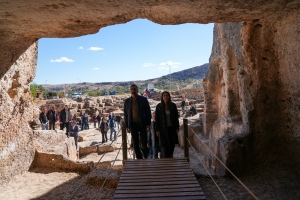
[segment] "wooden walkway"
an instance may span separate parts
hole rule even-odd
[[[178,159],[170,158],[168,159],[156,159],[134,160],[126,160],[124,168],[117,188],[113,199],[148,199],[146,200],[155,199],[178,199],[182,200],[189,199],[206,199],[203,192],[198,183],[186,159]]]

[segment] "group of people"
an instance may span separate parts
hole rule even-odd
[[[56,111],[54,107],[51,107],[47,112],[47,108],[45,107],[42,108],[42,112],[40,113],[39,118],[42,128],[42,130],[55,130],[56,123],[59,123],[60,127],[60,131],[66,128],[66,133],[67,137],[74,137],[76,148],[77,150],[78,142],[78,135],[79,129],[77,125],[76,119],[76,115],[72,116],[70,111],[68,105],[66,104],[63,109],[59,112]]]
[[[119,115],[116,116],[114,113],[113,115],[109,115],[108,118],[108,122],[105,116],[103,117],[99,126],[99,129],[102,135],[102,143],[108,142],[107,133],[109,129],[110,131],[110,141],[116,140],[117,138],[117,132],[115,128],[118,128],[119,131],[121,127],[121,123],[122,117]]]
[[[150,106],[148,101],[145,97],[138,95],[138,89],[137,85],[133,84],[130,88],[131,97],[125,100],[124,107],[124,117],[126,125],[126,129],[128,133],[131,133],[132,141],[132,145],[137,159],[147,159],[151,148],[153,152],[153,158],[158,158],[158,152],[161,151],[161,158],[172,158],[174,152],[175,146],[178,142],[179,120],[178,111],[176,105],[171,101],[171,97],[169,92],[165,91],[161,94],[161,101],[156,107],[155,112],[151,113]]]
[[[131,147],[132,146],[137,159],[148,158],[151,153],[152,153],[153,158],[158,158],[158,152],[161,152],[160,158],[172,158],[176,144],[178,144],[179,119],[178,111],[175,103],[171,102],[171,94],[167,91],[162,92],[161,96],[161,100],[156,107],[155,111],[151,113],[149,102],[146,97],[138,95],[138,89],[137,85],[133,84],[130,87],[131,97],[127,98],[124,103],[124,118],[126,126],[126,132],[131,133],[132,141]],[[57,120],[60,124],[60,129],[63,130],[66,126],[66,135],[74,137],[76,146],[77,148],[77,141],[79,129],[75,120],[71,120],[72,118],[68,105],[65,105],[65,107],[58,115],[53,106],[47,113],[45,108],[43,108],[40,118],[43,130],[48,129],[48,121],[49,119],[49,124],[55,131],[55,123]],[[98,127],[102,135],[102,144],[108,141],[107,133],[110,129],[110,141],[118,139],[115,128],[118,127],[118,131],[121,127],[121,122],[122,118],[120,116],[110,115],[108,121],[105,116],[101,119],[100,115],[93,117],[94,127],[96,127],[96,122],[98,122]],[[88,127],[88,117],[86,113],[82,117],[82,130]],[[180,106],[182,106],[184,111],[185,102]]]
[[[197,114],[196,108],[193,106],[191,106],[189,110],[188,115],[193,116]],[[184,115],[186,113],[185,108],[185,99],[186,101],[185,97],[182,97],[181,105],[182,111],[182,115]]]

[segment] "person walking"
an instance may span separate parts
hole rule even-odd
[[[148,148],[152,148],[153,158],[157,159],[158,157],[158,152],[160,151],[159,144],[159,138],[156,134],[156,127],[155,129],[156,121],[156,115],[155,110],[152,114],[152,119],[150,127],[150,130],[148,132],[148,137],[147,144]]]
[[[114,140],[118,139],[117,138],[115,127],[116,127],[115,122],[113,118],[114,117],[110,117],[109,121],[110,133],[110,141],[112,141],[112,135],[114,132]]]
[[[137,85],[133,84],[130,87],[131,97],[127,98],[124,103],[124,118],[127,132],[131,133],[133,142],[133,147],[136,154],[136,158],[139,159],[148,158],[147,137],[147,130],[148,132],[150,127],[151,121],[151,112],[149,103],[147,98],[138,95],[138,89]],[[139,146],[141,143],[141,149]]]
[[[181,107],[182,109],[182,115],[186,114],[185,113],[185,97],[182,97]]]
[[[101,117],[99,113],[98,114],[97,116],[98,128],[100,128]]]
[[[47,117],[49,121],[49,130],[55,130],[55,125],[57,118],[57,113],[53,106],[51,108],[47,113]]]
[[[94,124],[94,128],[96,128],[97,118],[96,114],[94,114],[92,119],[93,119]]]
[[[179,127],[178,112],[175,102],[174,104],[171,100],[170,92],[164,91],[161,95],[161,101],[156,107],[156,124],[155,122],[156,133],[159,138],[159,141],[162,153],[162,158],[172,158],[175,146],[175,144],[178,144],[178,135]]]
[[[76,148],[77,151],[78,149],[78,135],[79,129],[77,125],[76,120],[72,120],[70,124],[69,130],[70,136],[70,137],[74,137],[75,144]]]
[[[107,136],[108,128],[109,126],[106,120],[106,117],[104,117],[103,116],[102,121],[100,125],[100,129],[102,136],[102,143],[104,143],[108,141]]]
[[[72,117],[71,113],[67,104],[66,104],[64,108],[64,109],[61,110],[60,115],[60,122],[62,126],[61,125],[60,130],[63,130],[65,126],[66,128],[66,133],[65,133],[69,138],[69,134],[70,122]]]
[[[48,130],[48,121],[47,114],[47,110],[44,106],[42,109],[42,111],[39,116],[39,120],[41,124],[42,130]]]
[[[122,118],[119,113],[115,118],[115,121],[117,125],[119,131],[120,129],[121,127],[122,129],[122,125],[121,122]]]
[[[84,113],[82,117],[82,121],[81,130],[84,130],[88,129],[88,117],[87,113]]]
[[[63,125],[64,124],[60,123],[61,122],[60,117],[60,112],[62,111],[57,111],[57,121],[60,127],[60,131],[61,130],[63,129]]]
[[[149,92],[149,90],[147,88],[145,91],[145,97],[148,98]]]

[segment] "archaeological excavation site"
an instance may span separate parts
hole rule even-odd
[[[225,1],[215,0],[149,0],[67,1],[0,0],[0,199],[161,199],[300,199],[300,9],[300,0],[261,1],[229,0]],[[182,97],[186,97],[186,108],[195,107],[198,114],[192,116],[187,113],[179,117],[180,128],[178,134],[179,144],[175,147],[174,158],[164,161],[164,159],[133,159],[132,151],[128,149],[131,135],[121,128],[117,129],[118,139],[103,143],[99,129],[91,122],[88,129],[79,131],[78,146],[77,150],[73,137],[67,137],[58,125],[55,130],[41,130],[38,118],[42,107],[54,107],[59,111],[67,104],[72,114],[76,114],[78,122],[85,112],[91,119],[96,112],[103,117],[113,113],[120,116],[124,116],[124,101],[130,94],[72,99],[42,100],[37,103],[32,97],[29,85],[36,75],[38,55],[38,43],[40,38],[69,38],[98,33],[101,28],[117,24],[123,24],[138,18],[147,19],[160,25],[177,25],[187,23],[196,23],[201,24],[214,23],[213,40],[209,62],[209,68],[205,75],[202,88],[170,91],[172,99],[179,111]],[[160,101],[160,92],[148,99],[152,112]],[[167,182],[173,184],[168,190]],[[139,168],[131,166],[134,162]],[[175,160],[172,165],[170,160]]]

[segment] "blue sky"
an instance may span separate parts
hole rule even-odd
[[[169,70],[171,67],[171,73],[208,63],[209,57],[211,53],[213,37],[213,24],[204,25],[200,24],[164,25],[157,24],[145,19],[137,19],[123,24],[115,25],[102,28],[97,34],[89,35],[73,38],[44,38],[39,40],[38,55],[38,65],[36,77],[33,82],[40,84],[57,84],[87,82],[110,82],[125,81],[144,80],[158,77],[169,74]]]

